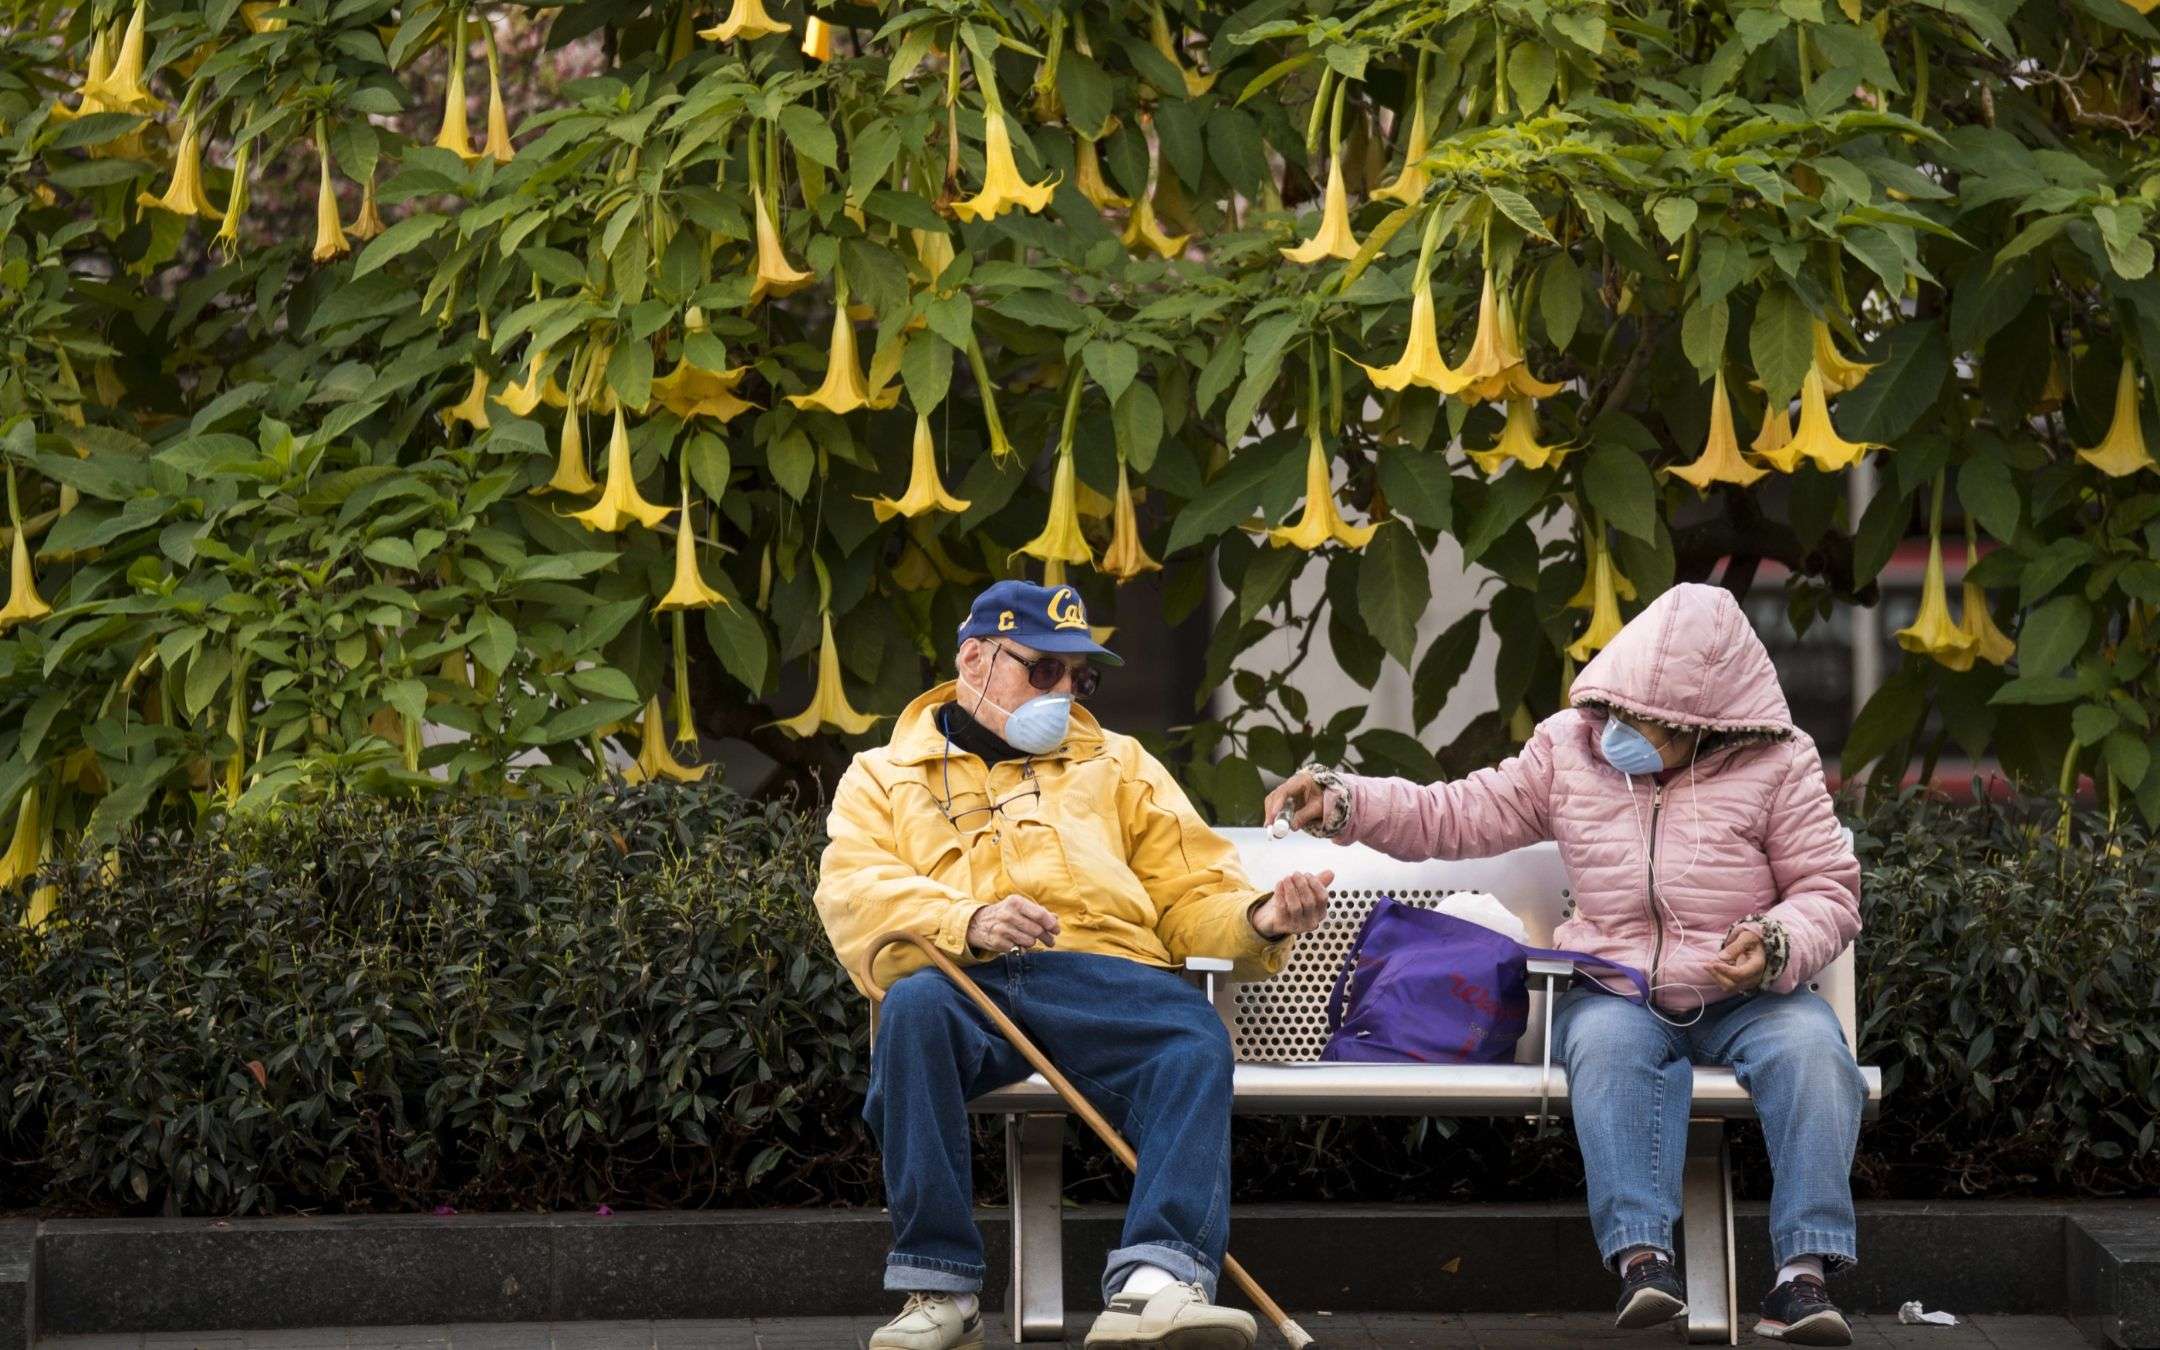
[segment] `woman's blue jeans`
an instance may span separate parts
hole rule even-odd
[[[1106,1302],[1139,1265],[1154,1265],[1213,1294],[1227,1241],[1232,1056],[1227,1031],[1202,993],[1173,972],[1110,956],[1052,951],[1003,956],[969,969],[974,979],[1133,1146],[1140,1160],[1121,1244],[1109,1257],[1103,1282]],[[925,969],[893,983],[882,1004],[864,1115],[880,1142],[894,1239],[885,1274],[886,1289],[968,1292],[980,1289],[985,1271],[981,1235],[974,1222],[967,1101],[1028,1076],[1030,1067],[959,989],[940,972]]]
[[[1832,1008],[1813,992],[1741,995],[1708,1005],[1700,1020],[1684,1028],[1669,1026],[1639,1004],[1582,985],[1561,997],[1555,1016],[1556,1053],[1567,1069],[1570,1104],[1587,1176],[1590,1211],[1600,1254],[1608,1264],[1626,1248],[1645,1244],[1674,1252],[1673,1228],[1679,1218],[1694,1065],[1729,1065],[1754,1099],[1772,1161],[1773,1187],[1769,1221],[1774,1261],[1780,1265],[1800,1255],[1819,1255],[1833,1271],[1857,1260],[1850,1174],[1866,1088]]]

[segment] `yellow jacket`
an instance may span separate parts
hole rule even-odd
[[[1252,927],[1248,911],[1266,895],[1246,880],[1233,846],[1205,825],[1169,772],[1132,737],[1104,731],[1086,709],[1074,704],[1067,741],[1053,753],[987,766],[978,756],[948,746],[933,711],[956,696],[949,681],[916,699],[900,715],[888,746],[856,755],[834,793],[815,901],[837,954],[860,989],[862,962],[874,937],[898,928],[922,935],[961,962],[980,960],[967,946],[966,931],[977,909],[1017,893],[1051,910],[1062,923],[1055,949],[1116,956],[1173,969],[1191,955],[1237,959],[1242,979],[1279,972],[1293,939],[1268,942]],[[882,987],[927,963],[917,950],[900,944],[881,953],[874,976]],[[1004,803],[1001,811],[961,814],[993,801]],[[954,824],[945,812],[948,772]]]

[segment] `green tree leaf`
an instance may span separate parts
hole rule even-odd
[[[1838,414],[1846,435],[1860,439],[1886,444],[1904,433],[1934,404],[1950,371],[1949,353],[1938,323],[1915,320],[1890,331],[1870,353],[1878,364],[1862,383],[1839,399]]]
[[[1801,299],[1784,285],[1772,285],[1760,296],[1750,330],[1750,351],[1757,375],[1770,399],[1781,402],[1790,400],[1798,391],[1812,357],[1812,317]]]
[[[1359,587],[1360,614],[1373,634],[1406,671],[1413,665],[1418,621],[1430,599],[1430,573],[1426,556],[1408,527],[1383,525],[1365,547]]]
[[[1594,448],[1584,463],[1583,478],[1586,503],[1617,528],[1646,542],[1655,541],[1658,518],[1656,482],[1639,454],[1623,445],[1607,442]]]

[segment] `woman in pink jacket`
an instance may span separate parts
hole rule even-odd
[[[1452,783],[1427,785],[1306,768],[1268,796],[1267,817],[1406,859],[1478,857],[1557,839],[1575,896],[1552,945],[1597,954],[1642,970],[1653,988],[1648,1008],[1581,976],[1557,1006],[1555,1040],[1565,1063],[1599,1251],[1621,1275],[1620,1326],[1655,1326],[1685,1314],[1684,1289],[1672,1267],[1694,1064],[1731,1066],[1756,1101],[1775,1171],[1770,1226],[1777,1272],[1758,1334],[1803,1345],[1849,1345],[1850,1329],[1824,1290],[1823,1277],[1855,1261],[1855,1227],[1849,1176],[1866,1089],[1832,1009],[1806,986],[1858,933],[1859,865],[1835,814],[1814,743],[1794,725],[1767,652],[1731,594],[1711,585],[1679,585],[1649,604],[1574,680],[1571,708],[1544,720],[1516,757]]]

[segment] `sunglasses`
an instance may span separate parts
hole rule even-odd
[[[994,649],[1026,668],[1031,688],[1044,692],[1054,689],[1060,681],[1070,675],[1072,692],[1076,698],[1087,698],[1095,692],[1100,680],[1100,672],[1086,662],[1070,669],[1055,655],[1028,660],[1014,654],[1002,644],[994,644]]]

